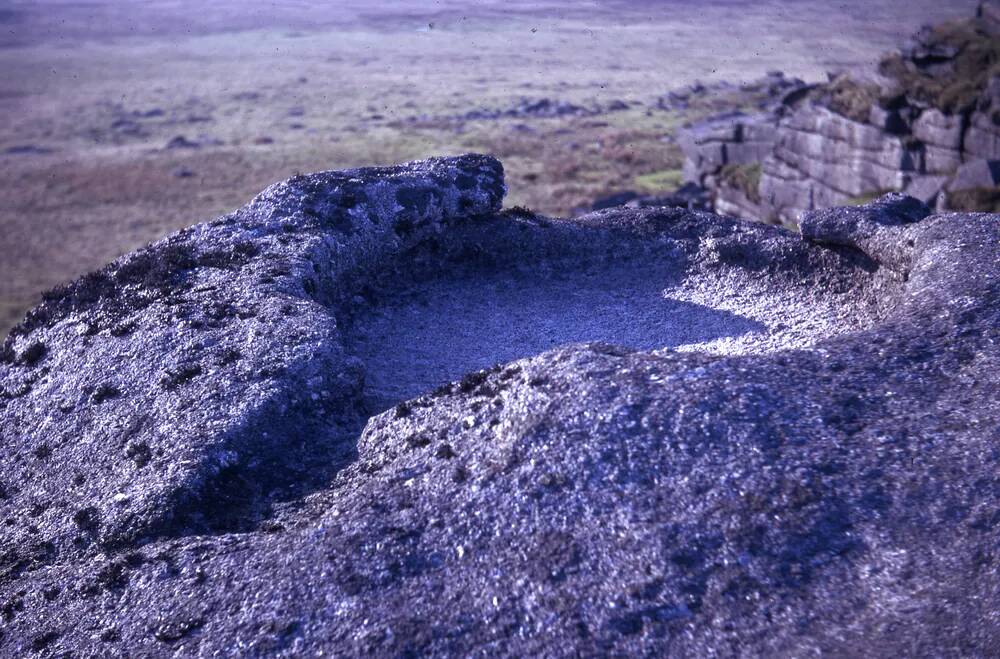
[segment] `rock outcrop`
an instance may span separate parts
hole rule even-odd
[[[770,112],[757,115],[715,118],[686,129],[680,142],[686,154],[685,177],[712,188],[716,211],[795,227],[804,212],[831,206],[862,203],[890,191],[903,191],[939,209],[1000,211],[1000,193],[995,186],[960,187],[965,179],[955,175],[962,166],[971,164],[981,169],[1000,159],[1000,30],[989,4],[973,19],[923,29],[897,53],[885,56],[876,71],[852,71],[831,75],[831,81],[796,97],[783,116]]]
[[[732,109],[714,114],[680,131],[678,141],[686,157],[683,173],[686,181],[714,189],[725,176],[725,169],[761,162],[773,149],[779,121],[801,103],[811,88],[800,80],[786,77],[781,72],[774,72],[765,79],[767,86],[761,81],[739,88],[747,88],[746,96],[740,99],[730,98],[728,102],[735,105],[745,105],[747,100],[759,95],[761,86],[768,90],[766,101],[761,101],[756,113]],[[720,93],[702,86],[702,93]]]
[[[916,199],[892,194],[867,205],[806,213],[801,234],[682,209],[610,209],[565,222],[502,208],[503,168],[490,157],[466,156],[391,167],[300,176],[273,186],[232,215],[177,233],[48,295],[5,342],[0,360],[0,616],[0,653],[7,655],[313,654],[320,651],[349,655],[835,654],[984,655],[999,647],[1000,429],[1000,216],[981,214],[935,215]]]

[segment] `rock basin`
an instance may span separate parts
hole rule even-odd
[[[370,287],[346,316],[345,346],[364,363],[366,399],[375,412],[434,390],[469,373],[570,344],[602,342],[639,350],[695,350],[718,354],[744,354],[808,346],[836,334],[869,326],[877,314],[866,295],[875,278],[865,260],[821,251],[811,254],[790,234],[711,218],[718,235],[693,238],[684,233],[699,216],[661,210],[600,212],[574,221],[511,215],[479,218],[417,247],[383,266],[387,272],[378,288]],[[786,261],[763,262],[770,244],[789,248]],[[831,269],[823,286],[817,286],[817,270],[825,265]],[[613,227],[625,218],[627,226]]]

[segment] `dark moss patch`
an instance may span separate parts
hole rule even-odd
[[[31,648],[34,652],[40,652],[46,649],[53,643],[60,638],[60,633],[53,631],[49,631],[38,635],[32,639]]]
[[[405,187],[398,190],[396,196],[398,203],[405,208],[415,211],[419,215],[424,215],[432,204],[440,202],[440,193],[438,190],[426,188],[407,188]]]
[[[260,247],[251,242],[241,242],[229,247],[204,253],[197,258],[196,262],[199,267],[210,267],[229,270],[233,270],[244,265],[260,253]]]
[[[406,441],[408,446],[414,449],[423,448],[429,445],[431,441],[425,434],[416,434],[408,437]]]
[[[468,373],[460,380],[458,387],[460,392],[466,394],[474,391],[486,382],[489,373],[486,371],[478,371],[476,372]]]
[[[404,216],[397,220],[394,226],[394,232],[400,239],[405,239],[411,235],[415,231],[416,225],[412,220]]]
[[[83,508],[74,513],[73,518],[74,523],[82,530],[88,532],[94,532],[100,527],[100,513],[96,507],[91,506]]]
[[[124,318],[169,295],[183,285],[187,272],[197,265],[189,245],[184,244],[184,234],[179,234],[165,244],[156,245],[123,258],[99,271],[87,274],[67,285],[57,287],[44,294],[42,304],[30,311],[22,322],[10,331],[10,338],[27,335],[35,329],[53,324],[71,314],[90,310],[89,334],[97,333],[104,326],[119,323]],[[117,318],[115,323],[101,323],[104,318]]]
[[[436,458],[443,459],[450,459],[455,458],[456,454],[451,445],[447,443],[442,443],[437,449],[434,454]]]
[[[137,467],[141,469],[149,463],[152,457],[152,453],[150,447],[144,442],[133,442],[128,445],[126,449],[126,456],[134,461]]]
[[[30,344],[21,354],[18,359],[19,363],[26,366],[33,366],[43,359],[47,352],[45,344],[39,341],[35,341]]]
[[[520,205],[516,205],[508,209],[505,209],[502,214],[507,217],[516,219],[519,218],[531,218],[535,217],[535,213],[528,208]]]
[[[239,361],[243,358],[243,354],[239,349],[233,348],[226,348],[218,355],[217,364],[220,366],[225,366],[233,364]]]
[[[115,590],[123,588],[128,584],[128,576],[125,561],[115,561],[101,568],[97,575],[97,581],[100,586],[107,590]]]
[[[115,337],[122,337],[130,334],[136,329],[136,323],[133,321],[125,321],[127,322],[120,323],[112,327],[109,331],[110,334]]]

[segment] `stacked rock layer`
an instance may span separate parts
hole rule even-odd
[[[923,29],[898,52],[885,57],[876,71],[852,71],[831,75],[830,82],[792,95],[778,110],[752,116],[716,117],[685,130],[680,141],[686,157],[685,177],[713,190],[715,211],[794,227],[806,211],[838,205],[860,204],[891,191],[903,191],[942,211],[952,209],[1000,211],[1000,26],[995,3],[984,3],[976,18]]]

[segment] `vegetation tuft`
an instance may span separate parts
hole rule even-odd
[[[876,85],[869,83],[861,83],[846,75],[841,75],[832,80],[823,90],[825,105],[835,112],[855,121],[864,123],[868,121],[872,106],[880,101],[880,92]]]
[[[661,170],[638,176],[634,179],[635,187],[644,192],[655,194],[667,191],[671,192],[680,187],[683,183],[683,175],[681,169],[671,169]]]

